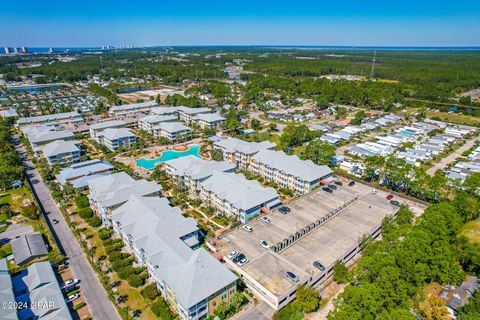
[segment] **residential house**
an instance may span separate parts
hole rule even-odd
[[[171,122],[176,121],[178,120],[178,116],[174,115],[150,115],[143,117],[138,120],[138,125],[139,129],[143,130],[149,133],[153,134],[153,128],[157,125],[163,122]]]
[[[47,144],[57,140],[61,140],[66,141],[74,139],[74,135],[71,131],[57,130],[52,126],[48,126],[42,125],[40,126],[26,126],[22,127],[22,131],[25,136],[29,142],[33,152],[38,156],[41,150],[41,148]]]
[[[20,118],[17,122],[17,126],[34,125],[58,124],[75,123],[80,123],[84,121],[82,115],[76,111],[71,112],[53,114],[37,116]]]
[[[204,114],[212,113],[212,110],[209,108],[192,108],[181,106],[178,109],[179,115],[179,119],[183,121],[188,124],[194,122],[194,119],[197,115]]]
[[[112,106],[110,109],[110,113],[116,115],[123,115],[135,113],[146,113],[149,111],[154,107],[158,107],[160,105],[154,101],[149,101],[147,102],[137,103],[122,105],[116,106]]]
[[[193,118],[192,122],[198,125],[203,129],[208,128],[212,128],[217,129],[219,126],[224,124],[226,120],[225,118],[216,113],[203,113],[197,115]]]
[[[48,253],[48,249],[44,241],[40,232],[36,232],[28,234],[19,236],[11,241],[12,250],[15,263],[18,265],[23,265],[28,263],[37,258],[44,256]]]

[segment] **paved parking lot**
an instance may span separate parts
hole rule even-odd
[[[281,296],[296,284],[285,277],[285,272],[289,271],[294,273],[300,280],[310,278],[322,272],[313,266],[315,260],[320,261],[327,269],[332,266],[355,246],[361,237],[367,234],[371,234],[381,223],[384,217],[395,213],[399,208],[392,205],[386,198],[389,194],[383,191],[373,189],[366,185],[357,183],[352,187],[344,185],[332,193],[328,193],[320,189],[313,193],[290,204],[291,213],[285,214],[275,211],[268,215],[272,223],[267,223],[259,219],[248,223],[254,230],[251,234],[239,227],[216,242],[216,246],[221,254],[225,255],[232,250],[240,251],[246,255],[251,261],[240,269],[276,296]],[[279,253],[275,253],[260,246],[259,242],[264,239],[270,245],[274,245],[337,208],[357,197],[359,198],[331,219],[291,245]],[[398,202],[407,202],[395,197]]]

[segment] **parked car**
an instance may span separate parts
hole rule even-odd
[[[286,214],[290,212],[291,210],[290,208],[286,206],[283,206],[279,208],[278,211],[284,214]]]
[[[248,232],[253,232],[253,228],[247,225],[244,225],[243,228],[245,230]]]
[[[264,216],[260,219],[266,223],[270,223],[271,221],[271,219],[269,217],[265,216]]]
[[[348,185],[351,187],[355,185],[355,181],[350,181]]]
[[[227,254],[227,258],[231,259],[230,260],[237,256],[238,254],[238,252],[234,250],[235,251],[232,251]]]
[[[399,207],[400,206],[400,202],[395,200],[391,200],[390,203],[391,205]]]
[[[249,259],[245,257],[245,258],[241,260],[236,264],[241,267],[248,263],[249,261]]]
[[[243,259],[247,257],[242,253],[240,253],[231,260],[235,263],[237,263]]]
[[[331,188],[327,187],[324,187],[321,189],[329,193],[333,193],[333,190]]]
[[[262,240],[258,243],[260,243],[260,245],[266,249],[270,248],[269,247],[269,244],[264,240]]]
[[[386,199],[388,200],[392,200],[394,197],[395,196],[391,194],[387,196]]]
[[[76,293],[72,295],[70,295],[68,296],[67,301],[68,302],[70,302],[79,298],[81,296],[77,293]]]
[[[322,271],[326,270],[325,269],[325,266],[318,261],[314,261],[313,264],[313,266],[317,268]]]
[[[78,284],[80,281],[77,279],[69,279],[64,282],[64,286],[66,287]]]
[[[287,278],[288,278],[294,282],[298,282],[299,281],[296,275],[293,273],[289,271],[288,270],[285,274]]]
[[[333,184],[329,184],[328,187],[334,190],[338,189],[337,188],[337,186]]]
[[[334,181],[334,185],[335,184],[339,186],[343,186],[343,183],[340,181]]]

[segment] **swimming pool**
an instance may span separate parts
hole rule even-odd
[[[143,168],[148,170],[155,168],[156,164],[157,163],[175,159],[189,155],[193,155],[197,157],[201,158],[199,153],[200,145],[191,145],[187,151],[183,151],[167,150],[162,153],[161,157],[151,160],[142,158],[135,161],[136,165]]]

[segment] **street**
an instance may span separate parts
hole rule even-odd
[[[441,161],[433,166],[429,169],[427,170],[427,174],[434,176],[433,175],[437,172],[435,171],[441,170],[448,166],[449,164],[453,162],[462,155],[463,152],[471,148],[474,144],[478,137],[474,137],[466,142],[466,143],[449,155],[441,160]]]
[[[120,319],[118,312],[109,299],[96,274],[87,259],[84,255],[81,248],[56,204],[52,198],[39,173],[35,168],[32,162],[28,159],[26,151],[19,141],[15,139],[15,147],[21,158],[26,171],[26,175],[47,222],[58,244],[59,248],[68,259],[71,268],[75,277],[81,280],[80,285],[81,291],[86,300],[94,319],[109,320],[116,320]],[[60,221],[56,224],[52,223],[53,218]]]

